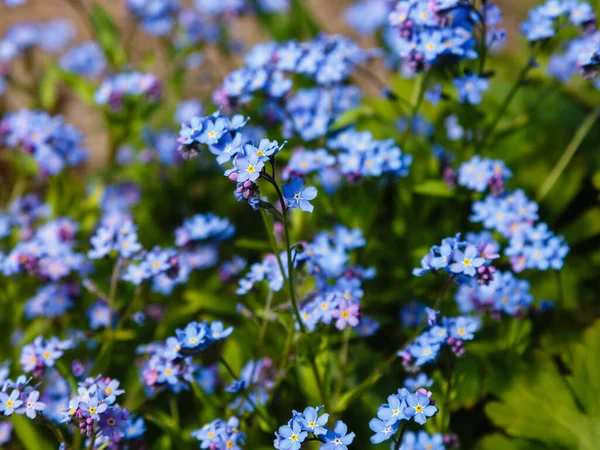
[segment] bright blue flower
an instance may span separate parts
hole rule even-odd
[[[455,262],[449,266],[450,272],[457,274],[462,273],[469,276],[475,276],[477,269],[485,263],[485,259],[480,256],[476,246],[468,245],[463,253],[461,250],[456,250],[453,257]]]
[[[393,437],[396,432],[398,428],[398,422],[391,425],[386,423],[386,422],[376,418],[373,418],[369,423],[369,428],[377,434],[370,437],[370,441],[374,444],[378,444],[387,440]]]
[[[317,189],[312,186],[304,187],[304,181],[299,177],[293,179],[289,184],[283,185],[282,189],[283,195],[287,202],[289,208],[298,208],[302,211],[312,213],[314,206],[308,202],[316,198],[317,194]]]
[[[404,409],[408,405],[406,405],[405,401],[395,394],[391,394],[393,395],[388,396],[388,403],[380,406],[377,412],[377,416],[388,425],[393,425],[400,421],[409,419],[404,413]]]
[[[311,407],[306,407],[302,414],[298,419],[304,431],[312,433],[316,436],[322,435],[326,434],[327,430],[325,427],[329,418],[329,414],[325,413],[320,416],[318,416],[319,409]]]
[[[355,437],[355,432],[348,433],[348,429],[346,424],[340,420],[336,422],[335,426],[333,431],[329,430],[327,434],[324,437],[326,443],[320,446],[320,450],[348,450],[348,445],[352,444]]]
[[[251,181],[256,181],[259,177],[261,172],[264,167],[264,162],[256,153],[252,153],[249,155],[244,157],[239,154],[235,157],[234,164],[238,171],[237,180],[238,182]]]
[[[302,431],[300,424],[296,421],[292,420],[290,425],[285,425],[280,427],[278,431],[279,435],[284,439],[279,443],[279,448],[283,450],[299,450],[301,447],[301,445],[308,436],[308,432]]]
[[[17,390],[13,390],[9,396],[4,392],[0,392],[0,412],[3,412],[5,416],[10,416],[16,409],[20,407],[23,403],[19,398],[20,392]]]
[[[439,410],[434,406],[430,405],[430,399],[426,395],[414,394],[410,394],[406,399],[407,407],[403,410],[407,417],[412,418],[419,424],[421,425],[425,424],[427,418],[431,417]]]

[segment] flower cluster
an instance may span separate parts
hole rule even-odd
[[[116,111],[122,110],[123,100],[141,98],[149,102],[156,102],[160,96],[161,92],[161,83],[152,73],[131,72],[119,74],[105,78],[94,95],[95,102],[99,105],[109,105],[111,110]]]
[[[273,98],[282,98],[293,86],[292,80],[284,77],[284,73],[297,74],[312,78],[317,84],[327,86],[342,82],[350,75],[356,65],[366,61],[375,54],[371,51],[365,51],[349,39],[339,35],[321,35],[311,41],[304,42],[288,41],[282,44],[271,42],[256,45],[245,57],[246,66],[231,73],[226,77],[222,86],[215,92],[214,97],[226,103],[221,106],[228,106],[249,101],[257,91],[263,91]]]
[[[484,8],[478,11],[471,2],[455,0],[436,0],[432,1],[410,0],[403,0],[396,3],[395,8],[389,13],[388,20],[391,27],[386,34],[386,40],[394,55],[403,64],[407,65],[412,72],[426,70],[433,65],[456,62],[465,59],[477,59],[480,39],[486,46],[504,40],[504,30],[498,27],[503,20],[500,10],[491,3],[486,3]],[[477,37],[477,27],[483,27],[486,31],[483,37]]]
[[[493,251],[494,246],[489,243],[484,242],[476,246],[467,241],[460,241],[460,233],[453,237],[447,238],[443,240],[440,246],[433,246],[429,252],[421,259],[421,267],[413,269],[413,275],[420,277],[430,272],[436,272],[443,269],[455,277],[459,276],[475,278],[481,283],[486,284],[490,282],[493,278],[494,268],[489,265],[493,259],[499,258],[499,255]]]
[[[221,419],[216,419],[211,422],[192,432],[190,435],[201,442],[200,448],[209,448],[215,450],[241,450],[246,438],[244,433],[240,431],[240,420],[236,417],[232,417],[225,421]]]
[[[63,356],[65,350],[71,349],[74,343],[70,340],[61,340],[55,337],[49,339],[45,339],[41,336],[37,336],[31,344],[27,344],[21,349],[20,358],[20,363],[24,372],[28,373],[32,371],[36,378],[41,378],[47,367],[54,367],[56,361]]]
[[[519,272],[525,269],[547,270],[551,268],[557,270],[561,268],[569,249],[562,236],[555,236],[545,223],[536,223],[538,216],[538,204],[528,199],[522,190],[507,191],[501,196],[488,195],[484,200],[475,202],[472,207],[473,213],[469,220],[476,223],[482,222],[486,229],[495,230],[510,241],[505,253],[509,258],[514,271]]]
[[[402,152],[392,139],[386,140],[375,140],[369,131],[360,132],[353,129],[347,129],[337,133],[327,141],[328,150],[338,150],[338,153],[330,153],[325,149],[312,150],[300,149],[293,153],[288,164],[283,170],[283,178],[287,179],[294,176],[305,176],[315,172],[328,192],[333,192],[340,184],[342,177],[351,182],[356,182],[364,178],[373,177],[379,177],[386,174],[404,177],[408,175],[408,170],[412,162],[412,156]]]
[[[487,286],[474,283],[467,283],[460,285],[455,297],[460,312],[464,314],[474,311],[487,312],[497,317],[502,312],[512,316],[519,316],[524,314],[531,306],[533,302],[533,297],[530,292],[530,283],[526,280],[521,280],[515,277],[513,273],[508,271],[504,272],[498,271],[495,275],[494,280]]]
[[[100,76],[106,68],[107,63],[105,54],[100,45],[95,41],[87,41],[72,48],[63,55],[59,62],[61,68],[66,71],[89,78],[94,78]]]
[[[89,259],[100,259],[110,255],[113,251],[123,258],[130,258],[141,250],[142,247],[138,240],[137,228],[132,219],[126,215],[120,214],[106,214],[102,219],[99,226],[96,230],[95,234],[91,237],[90,242],[92,246],[88,253]]]
[[[182,154],[184,158],[188,159],[196,157],[201,149],[201,145],[206,145],[211,153],[217,156],[217,163],[222,164],[230,160],[241,151],[242,145],[247,144],[239,130],[244,127],[248,120],[241,115],[235,115],[231,119],[216,112],[210,116],[195,116],[188,120],[182,123],[180,132],[177,140],[180,145],[179,150]]]
[[[430,310],[431,314],[431,318],[428,322],[428,329],[423,332],[410,344],[405,349],[398,351],[398,356],[402,358],[404,364],[409,368],[412,366],[421,366],[432,361],[436,360],[443,345],[448,345],[456,356],[463,356],[465,352],[464,347],[464,341],[473,340],[475,332],[479,330],[481,324],[478,318],[466,316],[452,317],[443,317],[440,321],[437,316],[437,311]]]
[[[446,445],[452,442],[451,436],[445,436],[439,433],[431,435],[422,430],[417,433],[410,431],[405,433],[401,443],[400,450],[446,450]]]
[[[164,343],[158,342],[138,347],[137,354],[149,355],[143,362],[141,368],[142,380],[149,393],[154,393],[166,387],[176,393],[188,389],[201,367],[193,362],[191,355],[202,352],[211,345],[229,336],[233,331],[232,327],[225,328],[221,322],[214,322],[210,324],[206,322],[191,322],[183,329],[176,329],[176,337],[168,337]]]
[[[122,439],[127,437],[128,429],[133,425],[128,411],[116,403],[118,397],[126,391],[119,389],[120,384],[118,380],[99,375],[93,378],[88,378],[78,383],[77,396],[70,399],[68,408],[63,414],[62,423],[76,423],[81,434],[89,437],[99,435],[110,442],[118,442]]]
[[[45,112],[25,110],[5,115],[0,122],[0,147],[6,147],[14,150],[20,149],[24,152],[33,156],[39,166],[41,174],[54,175],[60,172],[68,166],[75,166],[81,164],[87,157],[87,152],[83,145],[83,135],[73,126],[65,122],[61,116],[52,117]]]
[[[320,447],[321,450],[347,450],[349,445],[352,444],[355,437],[355,432],[348,433],[348,427],[343,421],[336,421],[333,430],[326,426],[330,416],[327,412],[320,415],[323,407],[321,406],[316,408],[310,407],[305,408],[303,412],[293,411],[293,416],[290,420],[287,425],[281,426],[275,434],[274,448],[282,450],[299,450],[307,439],[319,441],[323,443]],[[310,439],[309,434],[313,436]]]
[[[534,42],[551,38],[555,36],[558,30],[558,25],[564,17],[571,23],[576,26],[580,26],[585,30],[590,25],[594,30],[596,17],[592,7],[589,3],[576,0],[548,0],[543,4],[535,7],[530,10],[528,19],[521,24],[521,31],[530,42]]]
[[[185,247],[193,244],[197,242],[204,242],[208,241],[219,242],[230,238],[235,233],[235,226],[231,224],[229,220],[225,218],[220,218],[210,213],[206,214],[197,214],[188,219],[185,219],[182,226],[176,229],[175,236],[175,244],[179,247]]]
[[[31,319],[37,317],[58,317],[62,315],[73,307],[75,303],[75,299],[79,297],[80,293],[79,287],[74,283],[59,284],[55,283],[40,287],[32,297],[28,299],[25,305],[25,313],[27,318]]]
[[[503,161],[475,156],[468,161],[463,163],[459,167],[457,180],[459,185],[478,192],[485,192],[489,187],[494,195],[501,195],[504,191],[504,185],[508,179],[512,176],[512,172],[508,169]]]
[[[47,405],[39,400],[40,396],[40,392],[34,388],[28,385],[31,380],[21,375],[14,384],[9,380],[5,382],[0,396],[0,412],[3,412],[4,416],[10,416],[14,413],[26,416],[31,419],[35,419],[37,415],[45,410]],[[9,388],[13,389],[10,394],[5,393]]]
[[[330,125],[345,112],[359,105],[361,98],[360,90],[356,86],[350,85],[335,85],[326,87],[322,86],[300,89],[283,97],[278,103],[269,103],[265,110],[268,118],[281,121],[284,137],[290,138],[296,135],[300,136],[303,141],[311,141],[326,135]],[[280,107],[279,102],[285,102],[284,106]]]
[[[255,361],[248,361],[241,370],[239,379],[233,381],[230,385],[225,388],[226,392],[238,394],[228,406],[239,414],[254,412],[256,408],[267,404],[271,392],[275,385],[276,371],[273,361],[269,358],[262,358]]]
[[[78,224],[68,218],[60,218],[43,224],[34,233],[29,227],[20,240],[6,256],[0,258],[1,269],[5,276],[13,276],[24,272],[39,277],[44,280],[54,282],[62,279],[73,273],[86,273],[89,269],[89,265],[83,254],[74,251],[75,241],[75,234],[78,229]]]
[[[136,19],[138,20],[146,32],[154,35],[161,36],[168,34],[172,29],[174,25],[176,16],[180,8],[180,0],[127,0],[127,6]]]
[[[378,444],[393,438],[402,421],[408,421],[412,419],[417,423],[421,425],[425,424],[428,418],[432,417],[438,412],[438,408],[434,406],[436,402],[431,399],[432,392],[420,387],[415,393],[410,393],[406,388],[400,388],[397,394],[393,394],[388,397],[388,403],[382,405],[378,408],[377,417],[370,421],[369,426],[375,433],[371,438],[372,444]]]

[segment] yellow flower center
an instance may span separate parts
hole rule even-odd
[[[349,315],[348,311],[345,310],[341,312],[341,317],[345,319],[346,319],[350,316]]]
[[[293,442],[296,442],[298,439],[298,435],[294,433],[290,436],[290,440]]]
[[[250,173],[254,173],[255,171],[255,166],[253,165],[249,165],[247,169],[247,172]]]
[[[463,264],[466,266],[470,266],[472,261],[469,259],[464,259]]]
[[[208,134],[210,138],[215,138],[216,136],[216,132],[214,131],[209,132]]]
[[[112,394],[113,390],[108,387],[105,389],[105,393],[109,395]]]
[[[12,407],[14,403],[13,401],[9,399],[9,400],[6,401],[6,405],[9,409],[10,408]]]
[[[94,414],[96,411],[98,409],[92,406],[90,406],[88,410],[90,414]]]
[[[421,405],[417,405],[415,408],[416,413],[422,413],[423,411],[423,407]]]
[[[467,332],[466,331],[464,328],[459,328],[457,331],[458,334],[462,336],[463,335]]]

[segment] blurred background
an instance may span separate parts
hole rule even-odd
[[[86,13],[85,8],[94,3],[101,4],[110,12],[120,28],[134,59],[141,63],[151,52],[159,61],[151,70],[160,77],[165,77],[160,68],[166,66],[159,62],[165,56],[161,52],[159,38],[153,37],[136,29],[135,23],[128,13],[125,0],[29,0],[26,4],[17,8],[9,8],[0,1],[0,37],[4,36],[12,25],[62,18],[68,19],[74,25],[75,35],[71,45],[91,39],[93,35],[85,18]],[[268,40],[269,35],[253,17],[239,18],[239,28],[231,31],[233,37],[245,46],[240,48],[238,61],[229,61],[226,69],[223,65],[218,52],[208,48],[205,63],[197,70],[197,74],[191,73],[187,78],[186,97],[204,100],[209,98],[213,88],[221,82],[221,78],[232,69],[242,66],[241,56],[252,43]],[[102,124],[98,117],[98,113],[79,101],[72,101],[68,96],[62,95],[60,107],[60,112],[87,136],[87,144],[92,154],[87,164],[96,167],[105,165],[108,159],[107,148],[107,136],[102,130]],[[356,31],[344,22],[343,14],[346,7],[354,2],[350,0],[304,0],[322,30],[328,33],[341,33],[354,39],[366,47],[376,45],[371,39],[360,36]],[[527,15],[527,11],[536,0],[499,0],[495,2],[501,7],[505,15],[505,23],[508,34],[508,40],[504,49],[506,53],[517,52],[526,45],[524,39],[517,33],[519,24]],[[17,110],[27,105],[27,99],[12,89],[7,95],[0,97],[0,110]],[[378,95],[371,85],[367,84],[360,87],[372,95]],[[36,76],[27,72],[26,68],[18,68],[22,77]],[[385,80],[387,73],[380,67],[375,70]],[[41,53],[35,57],[48,57]]]

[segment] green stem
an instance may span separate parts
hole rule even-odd
[[[577,130],[560,158],[550,173],[542,184],[536,197],[539,204],[546,196],[560,177],[584,140],[591,130],[598,119],[599,111],[598,109],[593,109]]]
[[[108,299],[109,313],[109,320],[108,329],[112,330],[113,327],[112,322],[115,305],[115,300],[121,265],[121,259],[122,258],[118,257],[113,268],[113,270],[111,278],[109,295]]]
[[[40,412],[37,416],[37,420],[47,427],[53,434],[59,443],[65,445],[65,450],[70,450],[71,448],[65,439],[61,429],[56,426],[52,421],[42,414]]]
[[[90,444],[89,442],[88,450],[94,450],[96,438],[96,433],[95,429],[93,429],[92,434],[90,438]]]
[[[481,151],[484,147],[495,131],[501,119],[506,112],[510,104],[517,93],[530,70],[534,68],[533,58],[528,60],[526,65],[522,68],[513,85],[492,120],[484,135],[477,146],[478,150]]]
[[[351,334],[351,327],[347,327],[344,331],[342,345],[340,349],[340,382],[338,382],[336,390],[334,396],[334,403],[337,403],[341,394],[343,384],[342,380],[344,380],[346,375],[348,359],[349,345],[350,338]]]
[[[395,450],[399,450],[401,446],[403,438],[404,435],[407,428],[408,422],[409,421],[404,421],[398,437],[395,444],[394,449]]]
[[[175,396],[171,395],[169,398],[169,404],[171,415],[176,426],[178,429],[180,426],[180,420],[178,408],[177,404],[177,400]]]
[[[446,389],[445,397],[443,405],[442,417],[441,424],[441,428],[442,432],[446,432],[449,428],[450,416],[449,411],[450,403],[450,399],[452,391],[454,378],[454,365],[455,360],[453,360],[450,367]]]
[[[286,205],[284,197],[275,179],[264,173],[263,177],[272,184],[277,194],[281,206],[283,222],[285,245],[286,249],[288,273],[287,274],[287,282],[289,289],[289,293],[293,310],[301,332],[307,335],[307,330],[302,320],[295,293],[293,278],[293,264],[291,248],[291,243],[289,235],[289,226],[287,218],[288,209]],[[309,361],[319,392],[323,404],[328,410],[329,403],[324,384],[317,366],[313,350],[309,340],[308,342]],[[282,270],[282,275],[286,280],[286,275]]]
[[[411,100],[411,108],[407,123],[407,127],[402,138],[401,145],[402,147],[408,138],[411,132],[414,120],[417,115],[423,101],[428,78],[429,76],[429,72],[425,72],[418,75],[417,79],[413,88]]]

